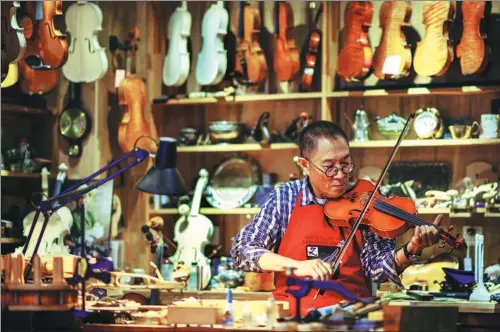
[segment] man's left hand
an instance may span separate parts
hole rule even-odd
[[[407,247],[408,251],[412,254],[416,254],[421,252],[424,248],[429,247],[435,244],[439,241],[439,234],[438,230],[434,227],[429,225],[425,225],[421,226],[416,226],[414,234]],[[440,224],[444,216],[440,214],[436,218],[433,223],[436,226]]]

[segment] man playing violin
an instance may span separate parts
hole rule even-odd
[[[331,263],[349,235],[349,229],[330,225],[323,212],[323,206],[327,200],[340,197],[355,185],[349,181],[355,166],[349,150],[348,138],[343,130],[337,125],[328,121],[317,121],[305,127],[299,136],[300,164],[306,175],[304,178],[286,183],[272,192],[252,222],[244,227],[235,238],[231,252],[236,267],[244,271],[265,272],[275,271],[275,288],[273,295],[278,300],[289,301],[291,314],[295,314],[295,299],[285,292],[286,284],[285,267],[294,267],[296,276],[313,278],[319,280],[333,279]],[[395,240],[381,237],[362,224],[357,231],[342,259],[336,280],[359,297],[371,297],[371,280],[380,283],[391,281],[403,288],[399,276],[407,267],[421,255],[423,249],[437,243],[439,238],[437,229],[430,226],[417,226],[410,241],[400,248],[395,248]],[[337,303],[345,298],[334,292],[328,290],[316,298],[314,290],[301,300],[301,314],[305,315],[312,308],[318,308]],[[439,215],[433,222],[438,226],[443,217]]]

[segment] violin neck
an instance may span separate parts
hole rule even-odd
[[[245,1],[241,1],[239,5],[239,12],[238,23],[239,21],[238,28],[238,37],[242,39],[244,39],[244,26],[245,24],[244,19],[244,15],[246,3]]]
[[[274,32],[277,38],[279,35],[279,10],[280,2],[278,1],[274,3]]]
[[[416,226],[420,226],[424,225],[429,226],[434,226],[440,233],[444,232],[442,228],[421,218],[417,216],[407,212],[382,200],[377,200],[374,205],[374,208],[384,213],[399,219],[403,220]]]

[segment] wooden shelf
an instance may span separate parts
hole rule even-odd
[[[271,144],[268,148],[256,143],[249,143],[247,144],[227,144],[196,146],[182,146],[177,148],[177,152],[231,152],[252,151],[275,150],[295,150],[299,147],[293,143],[279,143]],[[401,147],[435,147],[458,146],[496,145],[500,145],[500,138],[496,139],[464,139],[460,140],[446,139],[430,139],[404,140],[401,145]],[[360,142],[350,142],[350,148],[391,148],[395,146],[396,142],[395,140],[372,140],[374,141]]]
[[[260,208],[242,208],[228,209],[206,208],[201,208],[199,213],[206,215],[245,215],[249,214],[256,215],[260,210]],[[449,208],[419,208],[417,212],[421,215],[440,214],[449,214]],[[165,208],[167,209],[149,210],[150,215],[178,215],[177,209],[173,208]]]
[[[26,241],[22,238],[15,238],[3,237],[1,238],[0,239],[0,243],[5,244],[18,244],[23,243]]]
[[[26,178],[40,178],[42,174],[38,173],[30,173],[14,172],[3,170],[1,170],[1,177],[7,177]]]
[[[278,143],[272,144],[268,147],[263,147],[257,143],[250,143],[246,144],[219,144],[215,145],[195,146],[186,146],[178,147],[177,150],[179,152],[231,152],[248,151],[271,150],[293,150],[298,149],[297,145],[293,143]]]
[[[390,96],[401,97],[417,96],[421,95],[425,96],[432,95],[450,96],[467,94],[468,95],[477,95],[493,93],[500,93],[500,86],[461,86],[463,87],[451,88],[437,88],[417,87],[398,90],[375,89],[360,91],[335,91],[326,93],[326,98],[349,98],[372,97]]]
[[[207,208],[200,208],[200,213],[206,215],[236,215],[257,214],[260,210],[260,208],[239,208],[229,209]],[[156,209],[158,210],[150,209],[149,212],[150,215],[177,215],[178,213],[177,208],[167,208],[165,209]]]
[[[21,105],[11,104],[5,103],[1,103],[1,111],[4,112],[14,113],[29,114],[49,115],[53,115],[53,113],[49,110],[37,108],[29,107]]]
[[[255,94],[231,96],[218,98],[214,97],[193,98],[177,99],[171,99],[162,104],[153,104],[156,106],[183,105],[196,105],[220,103],[240,103],[249,102],[272,101],[285,101],[289,100],[312,99],[320,99],[324,94],[320,92],[313,92],[311,93],[301,93],[267,94]]]
[[[401,143],[401,147],[431,147],[454,146],[466,146],[489,145],[500,145],[500,138],[496,139],[462,139],[458,140],[450,139],[427,139],[405,140]],[[394,147],[397,141],[393,140],[372,140],[374,141],[360,142],[350,142],[350,148],[373,148]]]

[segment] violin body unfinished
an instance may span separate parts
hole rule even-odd
[[[285,82],[293,80],[300,68],[300,63],[298,51],[293,35],[294,23],[293,9],[288,2],[277,2],[275,5],[275,23],[276,45],[274,56],[274,70],[278,81]]]
[[[163,70],[163,81],[166,86],[180,86],[184,84],[189,74],[190,68],[190,56],[187,45],[191,30],[191,15],[187,9],[187,2],[183,1],[181,6],[177,7],[175,11],[170,18],[168,28],[169,49],[165,59]]]
[[[448,70],[454,58],[453,46],[451,41],[448,36],[448,27],[450,22],[454,20],[456,9],[456,5],[455,1],[427,1],[423,7],[423,22],[425,26],[425,34],[423,40],[418,42],[414,57],[414,69],[417,74],[424,76],[441,76]]]
[[[481,34],[480,27],[481,22],[484,18],[486,6],[486,1],[462,1],[461,9],[463,17],[463,32],[458,46],[457,47],[457,56],[460,60],[460,66],[463,75],[479,75],[487,68],[490,50],[485,43],[486,36]]]
[[[266,79],[268,69],[265,56],[258,40],[258,36],[260,32],[261,22],[259,10],[244,2],[240,2],[240,7],[234,20],[235,24],[235,31],[237,31],[237,42],[235,68],[235,72],[239,81],[244,84],[258,84]]]
[[[204,15],[202,22],[202,34],[203,40],[202,49],[198,56],[196,71],[196,78],[198,83],[203,86],[215,85],[221,82],[227,70],[227,52],[224,47],[224,37],[227,33],[229,15],[222,2],[218,0],[217,4],[213,4]]]
[[[337,73],[347,81],[359,81],[364,79],[370,74],[372,62],[372,51],[368,35],[368,30],[371,25],[373,14],[373,6],[371,2],[367,1],[354,1],[348,3],[345,12],[345,18],[346,40],[339,54]]]
[[[4,1],[1,5],[2,12],[1,21],[2,26],[1,29],[2,49],[6,54],[5,60],[7,65],[11,63],[16,63],[23,59],[26,48],[26,40],[22,28],[18,25],[17,18],[17,11],[20,6],[19,1]],[[5,65],[3,61],[1,65]]]
[[[100,46],[97,36],[98,32],[102,30],[102,11],[96,4],[84,1],[80,1],[71,5],[65,13],[65,19],[67,30],[71,37],[68,59],[62,68],[64,76],[71,82],[92,82],[101,79],[106,73],[108,69],[108,60],[106,55],[105,48]]]
[[[382,80],[387,79],[396,79],[407,76],[411,67],[412,61],[412,56],[410,48],[402,31],[402,26],[408,26],[412,11],[410,1],[385,1],[380,9],[380,26],[383,31],[380,43],[376,49],[373,59],[373,72],[376,77]]]

